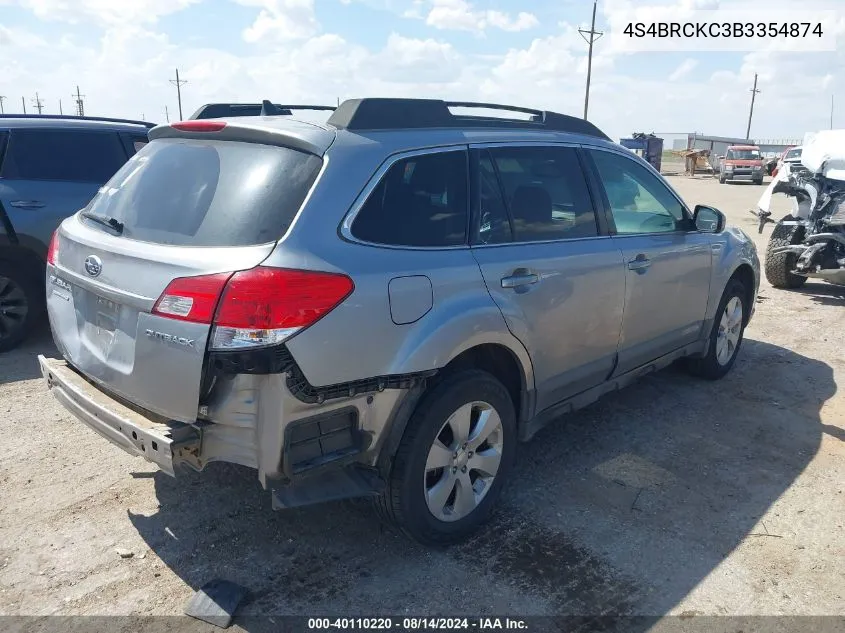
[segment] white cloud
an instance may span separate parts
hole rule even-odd
[[[203,0],[132,0],[120,2],[113,0],[18,0],[18,5],[30,10],[39,18],[45,20],[56,20],[74,23],[88,21],[111,24],[153,23],[160,17],[180,11]]]
[[[426,23],[430,26],[440,29],[459,30],[482,32],[489,27],[497,28],[506,31],[521,31],[530,29],[539,25],[539,21],[533,14],[526,12],[520,12],[514,20],[509,14],[496,10],[478,10],[471,4],[465,0],[431,0],[432,6],[426,18]],[[421,15],[420,3],[416,3],[413,8],[405,14],[410,17]]]
[[[683,61],[669,76],[669,81],[674,82],[684,78],[690,74],[698,65],[698,61],[689,57]]]
[[[319,25],[314,13],[314,0],[234,0],[239,4],[252,7],[259,7],[261,10],[252,25],[244,30],[242,34],[243,39],[250,44],[265,41],[278,41],[301,40],[315,35],[319,30]]]

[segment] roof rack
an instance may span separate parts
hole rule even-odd
[[[335,106],[315,105],[285,105],[272,103],[267,99],[260,103],[215,103],[203,105],[188,118],[191,119],[201,119],[235,117],[252,116],[267,116],[292,115],[294,110],[320,110],[331,111],[335,110]]]
[[[11,113],[9,114],[0,114],[0,119],[35,119],[50,120],[54,119],[65,120],[90,121],[96,121],[131,124],[141,125],[150,128],[156,127],[155,123],[144,121],[105,117],[91,116],[36,114],[17,114]]]
[[[351,131],[431,128],[480,127],[534,129],[567,132],[597,137],[607,140],[611,139],[594,125],[586,120],[554,112],[507,105],[475,102],[453,102],[429,99],[377,98],[345,100],[329,118],[327,123],[337,128]],[[449,108],[469,108],[517,112],[531,115],[529,120],[508,118],[460,115],[453,114]]]

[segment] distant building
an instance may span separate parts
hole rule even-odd
[[[724,155],[728,147],[732,145],[756,145],[760,147],[761,153],[765,156],[779,155],[789,147],[801,144],[801,139],[755,139],[751,140],[742,138],[713,136],[697,133],[689,133],[686,139],[675,139],[672,146],[673,150],[692,149],[709,149],[712,155],[716,157]]]

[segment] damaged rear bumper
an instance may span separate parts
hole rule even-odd
[[[38,359],[42,374],[50,390],[60,403],[77,418],[99,434],[132,455],[142,457],[155,464],[171,476],[175,476],[175,466],[181,462],[191,466],[199,452],[200,446],[199,432],[192,426],[181,423],[164,423],[153,420],[118,402],[87,381],[63,360],[49,359],[39,354]]]

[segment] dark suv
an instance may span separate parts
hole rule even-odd
[[[153,123],[86,117],[26,115],[2,115],[0,119],[0,352],[8,350],[20,343],[44,312],[44,284],[45,258],[50,237],[61,221],[85,206],[116,171],[148,141],[147,133]]]

